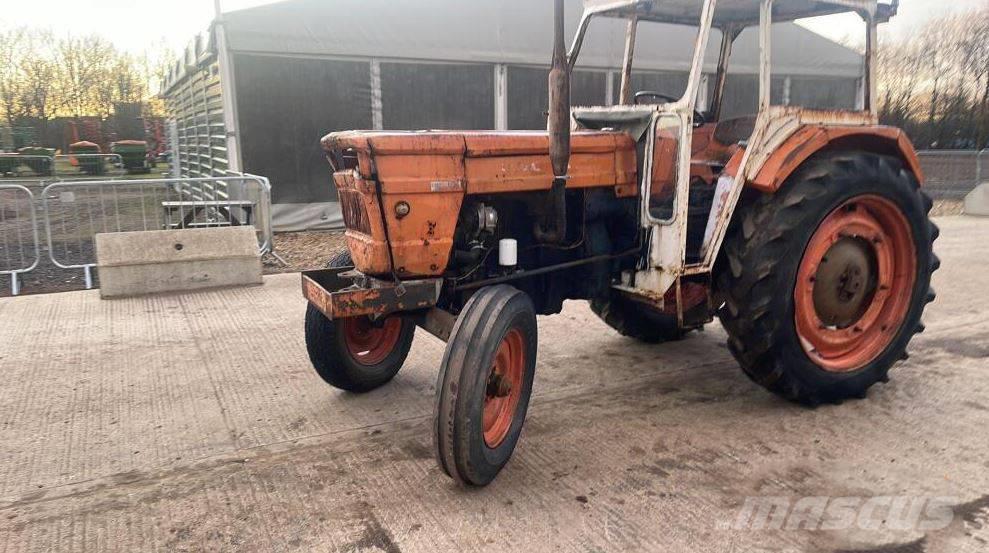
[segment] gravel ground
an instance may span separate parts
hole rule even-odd
[[[272,274],[324,268],[331,255],[345,247],[343,231],[308,231],[304,232],[280,233],[276,234],[274,240],[276,254],[286,262],[284,266],[271,256],[265,258],[264,268],[265,274]]]

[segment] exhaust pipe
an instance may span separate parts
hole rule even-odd
[[[555,178],[563,178],[567,177],[570,152],[570,79],[569,64],[564,43],[564,0],[555,0],[555,11],[554,46],[552,66],[549,76],[549,116],[550,154]]]
[[[544,221],[535,225],[534,232],[537,241],[548,243],[561,243],[566,238],[566,185],[570,155],[570,117],[571,113],[570,90],[570,72],[564,40],[565,31],[564,0],[555,0],[554,27],[554,45],[552,65],[548,81],[549,101],[548,114],[549,150],[554,176],[547,203],[548,210]]]

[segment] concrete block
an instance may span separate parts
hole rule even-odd
[[[212,228],[108,233],[95,235],[95,242],[101,297],[106,298],[135,296],[156,293],[242,285],[256,285],[262,282],[261,260],[254,227],[249,226]]]
[[[965,197],[963,213],[967,215],[989,216],[989,181],[981,184],[977,187]]]

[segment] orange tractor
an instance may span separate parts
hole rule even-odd
[[[861,397],[903,357],[927,304],[934,299],[929,279],[939,263],[931,248],[939,230],[927,218],[932,201],[920,190],[921,171],[913,147],[901,130],[878,125],[875,107],[875,51],[877,27],[894,15],[898,6],[863,0],[588,0],[569,53],[564,49],[563,0],[556,0],[554,58],[550,75],[549,132],[339,132],[323,138],[343,210],[348,248],[325,269],[303,273],[303,291],[309,301],[305,330],[309,356],[319,375],[334,387],[363,393],[388,383],[405,361],[417,326],[447,342],[438,377],[434,426],[437,459],[444,471],[462,485],[486,485],[500,472],[516,446],[529,402],[537,356],[537,315],[557,314],[567,299],[589,300],[592,310],[618,333],[648,342],[672,341],[718,317],[727,332],[729,349],[751,380],[788,399],[810,405]],[[860,14],[868,31],[860,111],[828,111],[771,105],[771,23],[843,12]],[[615,17],[628,21],[619,103],[605,107],[570,107],[568,80],[591,22]],[[680,96],[632,89],[631,71],[637,28],[654,22],[692,25],[697,33],[687,86]],[[747,27],[758,27],[762,52],[758,114],[726,120],[720,116],[733,41]],[[714,28],[720,32],[720,59],[707,106],[698,108],[705,50]]]

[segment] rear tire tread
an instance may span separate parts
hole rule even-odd
[[[910,193],[920,195],[925,215],[929,213],[931,203],[912,174],[906,171],[898,159],[868,154],[840,152],[817,157],[806,164],[774,194],[760,194],[747,191],[739,203],[736,220],[728,230],[715,274],[715,286],[725,301],[717,314],[729,335],[728,347],[746,374],[756,383],[789,400],[813,406],[823,403],[839,403],[842,399],[864,397],[868,387],[878,381],[888,381],[888,366],[876,372],[875,379],[864,386],[838,383],[827,388],[813,389],[785,367],[775,350],[782,324],[789,324],[785,317],[774,316],[769,309],[779,292],[776,282],[792,241],[787,238],[812,222],[824,202],[829,201],[829,189],[837,182],[852,181],[866,174],[908,184]],[[931,244],[937,235],[934,224],[926,221]],[[911,335],[922,330],[922,323],[904,329]],[[931,253],[930,273],[937,269],[939,262]],[[931,288],[921,303],[933,302],[934,292]]]
[[[660,312],[655,309],[626,298],[621,297],[620,292],[612,291],[610,296],[606,298],[598,298],[590,301],[591,310],[606,324],[623,336],[631,338],[648,343],[660,343],[681,340],[688,331],[678,327],[677,317]]]

